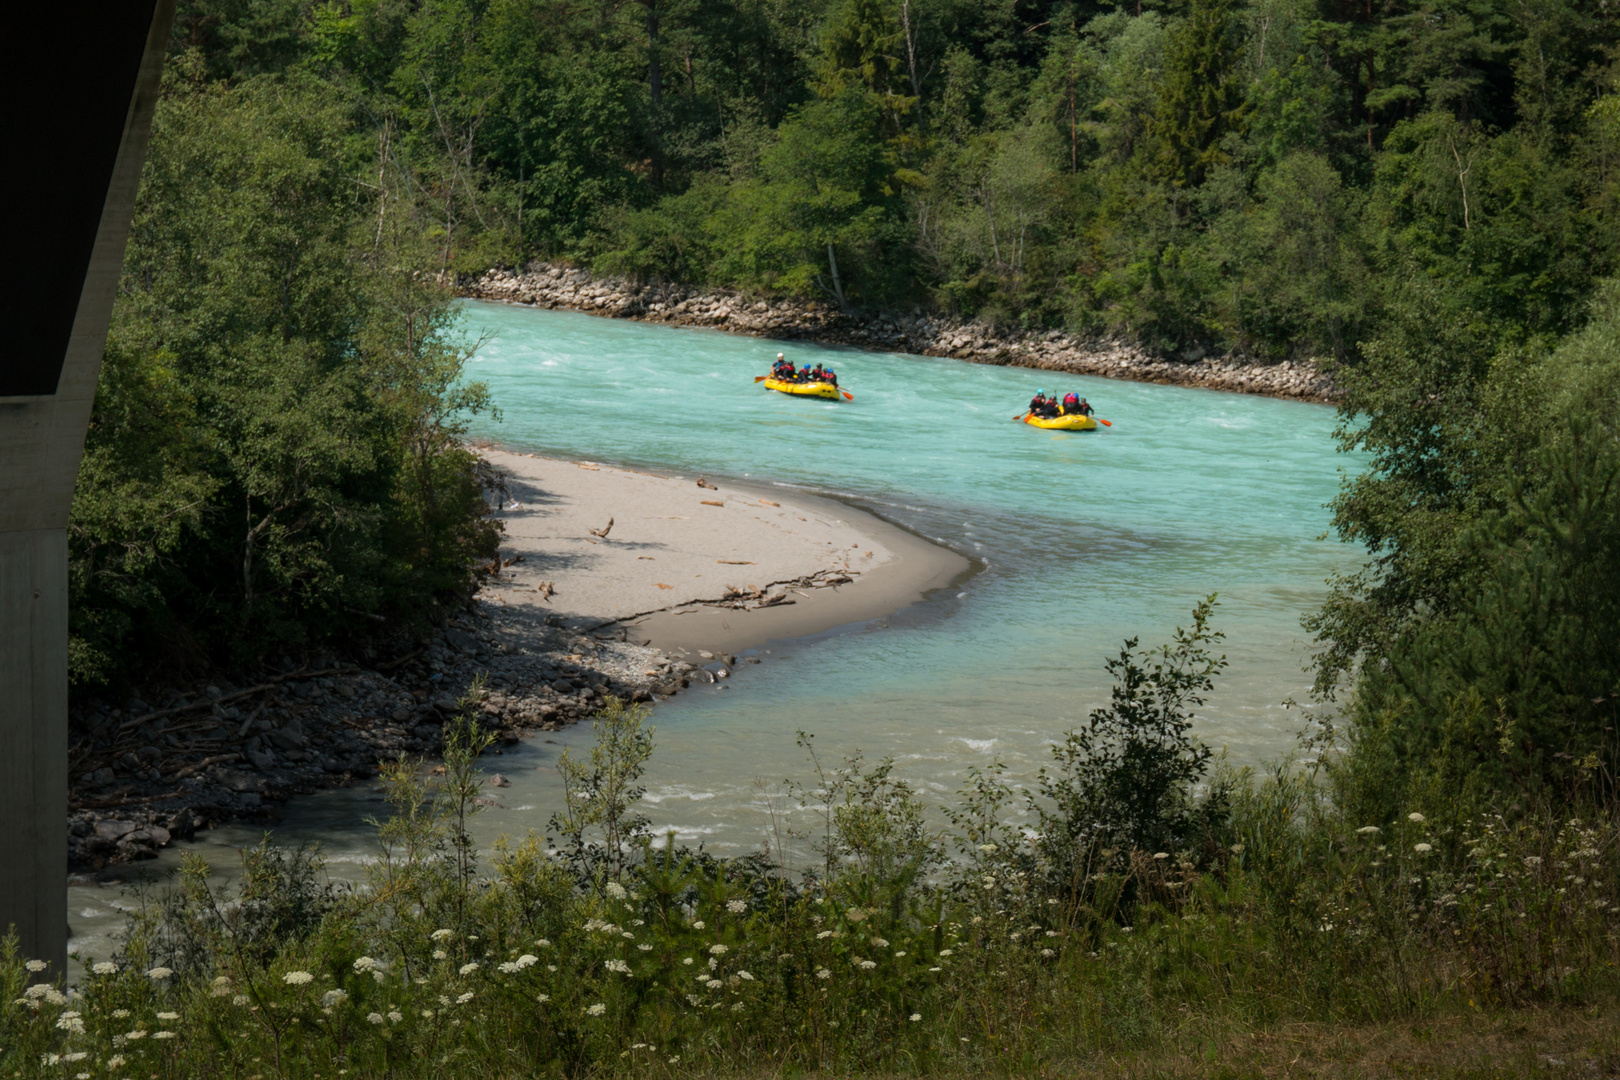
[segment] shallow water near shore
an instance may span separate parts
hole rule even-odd
[[[885,620],[791,643],[769,643],[722,688],[698,685],[654,710],[658,747],[647,774],[647,809],[656,827],[725,855],[777,845],[785,779],[811,777],[795,733],[811,732],[824,765],[851,753],[896,758],[898,772],[935,800],[950,798],[970,768],[1003,759],[1013,777],[1027,779],[1049,758],[1049,746],[1109,697],[1104,663],[1128,636],[1152,645],[1168,640],[1200,597],[1220,592],[1216,621],[1230,663],[1196,733],[1239,766],[1279,757],[1293,748],[1301,717],[1281,704],[1307,695],[1310,645],[1298,619],[1321,600],[1327,575],[1355,563],[1357,552],[1320,537],[1345,459],[1334,452],[1331,408],[1306,403],[762,339],[486,303],[466,304],[468,330],[495,333],[468,367],[500,403],[502,423],[480,419],[472,433],[516,449],[716,479],[734,478],[832,494],[979,560],[983,569],[957,587]],[[481,840],[542,829],[561,799],[553,763],[562,746],[587,747],[590,730],[576,726],[488,760],[513,782],[476,824]],[[278,837],[319,840],[334,858],[333,877],[355,876],[373,850],[363,817],[384,810],[370,788],[317,794],[290,806]],[[831,362],[856,400],[837,403],[788,397],[754,385],[779,350],[799,363]],[[1013,422],[1036,388],[1083,394],[1114,427],[1091,433],[1051,433]],[[81,933],[107,926],[115,896],[109,889],[74,889],[72,914]],[[225,869],[257,832],[228,828],[192,844]]]

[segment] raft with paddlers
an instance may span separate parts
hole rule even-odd
[[[793,395],[835,400],[841,397],[847,400],[853,400],[853,395],[839,387],[836,373],[819,363],[812,369],[808,364],[799,370],[779,352],[770,375],[754,377],[756,383],[763,382],[766,389]]]
[[[1049,398],[1044,390],[1037,390],[1030,404],[1029,410],[1014,417],[1015,422],[1021,420],[1032,426],[1049,430],[1080,431],[1095,430],[1099,424],[1111,427],[1109,420],[1095,418],[1093,409],[1084,398],[1073,392],[1066,394],[1060,403],[1055,394]]]

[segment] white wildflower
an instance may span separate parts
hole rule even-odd
[[[167,1011],[165,1012],[159,1012],[155,1014],[156,1019],[166,1021],[178,1020],[180,1016],[179,1012]]]
[[[380,966],[377,960],[369,956],[361,956],[354,961],[352,967],[356,973],[364,973],[376,970]]]
[[[1423,814],[1416,812],[1412,812],[1407,815],[1409,821],[1415,823],[1422,823],[1426,820]]]
[[[284,984],[298,986],[305,985],[313,981],[314,976],[308,972],[299,970],[286,973],[283,977]]]
[[[607,960],[604,965],[607,970],[627,975],[631,973],[629,966],[625,960],[615,958]]]
[[[734,914],[741,914],[746,912],[748,908],[747,902],[740,899],[728,901],[726,906],[729,911]]]
[[[909,954],[904,950],[899,950],[894,953],[894,958],[902,958]]]
[[[370,1012],[366,1018],[368,1023],[375,1025],[381,1025],[385,1022],[385,1018],[381,1013],[375,1012]]]
[[[479,969],[480,964],[476,961],[472,961],[461,966],[459,970],[459,974],[464,977]]]
[[[834,932],[830,930],[823,930],[816,935],[818,939],[826,939],[833,936]]]
[[[153,1033],[152,1038],[155,1040],[164,1040],[176,1038],[176,1035],[173,1031],[161,1030]]]
[[[504,962],[498,966],[498,971],[503,974],[513,974],[520,970],[519,966],[514,962]]]
[[[126,1063],[126,1059],[121,1055],[115,1055],[107,1060],[107,1064],[108,1068],[114,1070],[121,1068]]]
[[[1356,829],[1357,835],[1378,835],[1382,830],[1377,826],[1373,825],[1369,825]]]
[[[706,923],[701,920],[692,923],[692,928],[696,930],[702,930],[706,928]]]
[[[949,957],[953,955],[953,950],[949,949],[945,949],[940,951],[938,955],[941,957]]]
[[[82,1051],[64,1054],[62,1060],[68,1063],[75,1063],[84,1060],[89,1057],[88,1052]]]
[[[404,1018],[402,1013],[396,1010],[388,1012],[387,1016],[388,1020],[393,1023],[397,1023],[402,1022]]]
[[[446,928],[441,928],[433,932],[429,935],[432,940],[442,942],[450,939],[454,937],[454,931]]]
[[[538,963],[538,957],[532,954],[525,953],[518,958],[514,963],[518,969],[524,969]]]
[[[341,1004],[347,1000],[348,996],[347,992],[341,989],[333,989],[324,993],[319,1001],[323,1007],[331,1008]]]
[[[148,1035],[147,1031],[140,1029],[128,1031],[124,1036],[127,1040],[134,1041],[143,1039]]]
[[[1153,855],[1154,860],[1166,860],[1170,858],[1169,852],[1158,852]]]
[[[542,993],[537,995],[537,1001],[542,1004],[546,1003],[550,1001],[550,995]]]
[[[1040,955],[1044,958],[1050,958],[1057,955],[1053,949],[1047,948],[1041,950]]]
[[[832,974],[830,970],[824,967],[822,967],[816,971],[816,977],[819,979],[830,979]]]
[[[744,981],[754,981],[754,977],[747,970],[741,970],[737,972],[737,977]]]
[[[551,946],[549,940],[544,938],[535,940],[535,945],[538,947],[545,948]]]
[[[128,1018],[131,1014],[130,1010],[121,1008],[112,1011],[111,1016],[115,1019],[123,1019]]]
[[[434,960],[441,961],[448,959],[448,954],[445,950],[439,949],[432,952],[432,957]]]
[[[689,966],[694,963],[694,959],[691,957],[687,957],[682,960],[682,964]]]
[[[887,948],[890,944],[887,940],[880,937],[875,937],[869,940],[873,946],[879,948]]]
[[[871,960],[862,959],[856,961],[857,966],[864,970],[869,970],[873,969],[877,966],[876,962]]]
[[[708,979],[705,984],[708,990],[718,990],[724,985],[719,979]]]
[[[44,971],[48,966],[47,962],[40,960],[28,960],[25,965],[27,970],[35,973]]]
[[[249,1005],[250,999],[247,995],[238,994],[233,996],[232,1001],[232,1005],[239,1007]]]
[[[84,1022],[78,1012],[69,1011],[62,1014],[55,1023],[56,1028],[67,1031],[73,1034],[85,1034]]]
[[[708,951],[711,955],[718,956],[723,955],[729,951],[728,946],[718,943],[711,946]]]
[[[909,1016],[909,1021],[914,1022],[919,1022],[922,1018],[920,1013],[914,1013]]]
[[[641,951],[651,951],[653,948],[652,944],[642,943],[637,945],[637,949]]]
[[[160,966],[150,969],[146,973],[152,980],[165,980],[173,975],[172,969]]]
[[[458,996],[455,1002],[459,1005],[464,1005],[472,1001],[475,995],[471,990]]]
[[[605,1014],[606,1010],[606,1006],[603,1002],[590,1005],[586,1010],[586,1013],[591,1016],[601,1016]]]
[[[103,961],[93,965],[92,970],[94,974],[103,976],[115,974],[118,970],[117,964]]]
[[[1414,846],[1414,851],[1421,854],[1429,852],[1433,850],[1431,845],[1427,843],[1419,843]]]

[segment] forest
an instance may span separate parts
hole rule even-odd
[[[202,0],[181,5],[174,51],[199,57],[202,78],[238,84],[267,77],[315,86],[346,114],[344,139],[373,159],[371,196],[412,203],[443,267],[462,273],[539,256],[631,275],[815,297],[836,305],[924,305],[1000,324],[1124,335],[1167,353],[1233,351],[1255,357],[1357,358],[1412,281],[1427,281],[1488,325],[1493,343],[1547,343],[1581,323],[1595,282],[1615,269],[1615,167],[1620,125],[1614,56],[1620,12],[1580,0],[1144,0],[1129,3],[1022,0],[354,0]]]

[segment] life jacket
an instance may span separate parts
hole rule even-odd
[[[1063,401],[1063,406],[1066,409],[1072,406],[1078,407],[1079,403],[1078,395],[1074,393],[1069,393],[1064,396]]]

